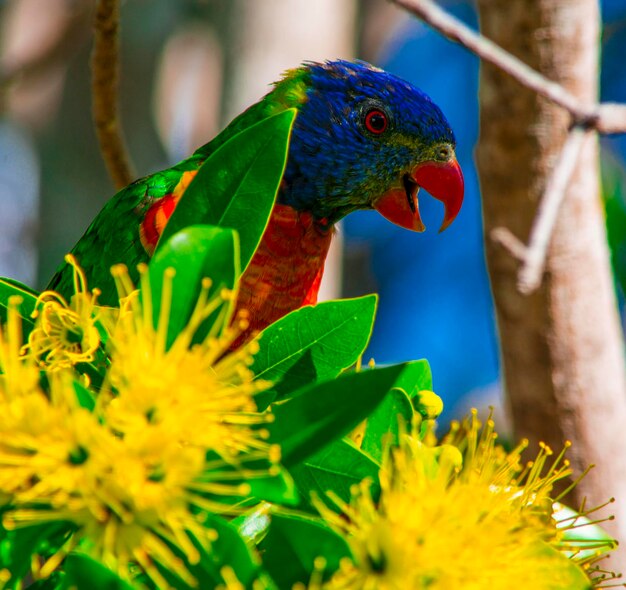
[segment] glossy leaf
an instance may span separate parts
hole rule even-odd
[[[190,225],[200,223],[236,229],[239,234],[241,250],[241,266],[244,270],[255,251],[265,229],[282,177],[286,161],[289,137],[296,111],[291,109],[263,120],[239,133],[225,143],[208,157],[185,192],[161,235],[157,250],[176,232]]]
[[[266,477],[249,479],[245,481],[250,487],[250,496],[260,500],[281,504],[294,505],[298,503],[299,497],[296,487],[290,473],[286,470],[278,466],[273,466],[274,473]]]
[[[62,571],[56,571],[46,578],[41,580],[38,580],[32,584],[28,584],[28,590],[60,590],[62,586],[65,575]]]
[[[300,495],[307,503],[313,492],[331,508],[336,509],[335,505],[331,502],[327,502],[325,497],[328,491],[332,491],[344,501],[349,502],[351,495],[351,487],[365,479],[371,480],[371,490],[373,497],[377,497],[380,489],[378,481],[379,464],[360,450],[348,439],[341,439],[332,442],[317,453],[292,468],[291,472]]]
[[[545,542],[538,542],[529,554],[521,555],[517,559],[528,559],[532,566],[538,573],[543,571],[543,581],[545,590],[591,590],[592,584],[583,569],[561,552]],[[516,587],[516,580],[511,580],[511,587]]]
[[[36,553],[44,553],[56,550],[62,546],[72,528],[69,523],[59,522],[54,522],[20,528],[10,531],[2,531],[4,537],[0,545],[0,570],[8,570],[11,574],[11,585],[20,580],[30,572],[31,566],[31,556]]]
[[[361,449],[366,452],[374,459],[379,462],[382,460],[383,452],[388,445],[398,445],[400,432],[410,432],[413,415],[413,406],[407,394],[403,390],[395,388],[389,391],[383,400],[367,419],[366,427],[361,445]]]
[[[157,252],[150,262],[149,271],[154,321],[157,326],[161,305],[164,276],[167,268],[175,268],[175,274],[172,280],[172,294],[168,325],[168,345],[172,343],[176,336],[188,322],[195,307],[201,288],[203,279],[207,277],[213,281],[208,296],[217,295],[224,288],[233,289],[240,273],[239,258],[239,249],[237,233],[233,230],[203,225],[186,227],[171,237]],[[216,311],[204,324],[204,332],[216,321],[220,311]]]
[[[62,581],[61,587],[63,590],[84,589],[88,588],[91,590],[132,590],[132,586],[103,565],[99,562],[86,555],[78,553],[70,553],[64,561],[63,568],[65,574]]]
[[[288,467],[295,465],[320,450],[327,444],[345,434],[370,413],[385,396],[403,369],[403,364],[382,369],[375,369],[341,376],[336,379],[312,385],[299,390],[292,399],[273,405],[274,421],[267,426],[270,433],[270,442],[281,445],[282,464]]]
[[[426,358],[421,360],[411,361],[404,364],[404,369],[394,385],[399,388],[405,391],[410,398],[414,398],[420,390],[432,390],[433,386],[431,368]]]
[[[297,582],[308,583],[314,570],[314,560],[320,556],[326,560],[325,571],[332,572],[338,569],[340,559],[351,556],[346,541],[318,519],[297,515],[285,515],[273,514],[268,532],[259,547],[263,554],[263,565],[280,588],[291,588]]]
[[[273,398],[280,399],[298,388],[311,383],[336,377],[340,372],[354,364],[363,353],[370,338],[377,304],[377,295],[369,295],[364,297],[321,303],[315,306],[308,306],[292,312],[266,328],[258,337],[260,350],[255,356],[251,369],[257,377],[274,382],[273,388],[256,397],[257,404],[263,409]]]
[[[38,294],[29,287],[18,282],[12,279],[2,277],[0,280],[0,326],[6,322],[9,299],[15,296],[19,297],[21,301],[17,307],[17,309],[22,318],[24,337],[26,338],[34,326],[34,320],[30,317],[35,309]]]
[[[271,464],[266,460],[242,461],[240,465],[222,464],[221,457],[212,451],[207,454],[207,462],[219,464],[219,476],[209,468],[206,474],[208,480],[217,483],[223,483],[231,488],[245,485],[249,487],[248,496],[256,501],[263,501],[286,505],[294,505],[298,503],[299,496],[291,475],[286,469],[279,465]],[[207,497],[218,502],[236,504],[242,500],[239,496],[226,497],[223,493],[213,496],[207,493]],[[258,474],[250,477],[249,473]]]
[[[86,387],[78,381],[73,381],[72,385],[74,389],[79,406],[88,410],[93,411],[95,407],[96,401],[95,395]]]
[[[568,507],[559,503],[555,503],[553,516],[555,520],[557,529],[561,529],[561,540],[573,549],[564,553],[569,556],[575,556],[577,560],[583,560],[611,550],[617,546],[617,542],[599,525],[593,522],[587,517],[582,515]]]
[[[167,543],[172,551],[184,562],[185,568],[198,583],[191,587],[172,572],[167,570],[159,564],[156,564],[163,577],[167,580],[171,587],[180,590],[191,590],[196,587],[205,590],[211,590],[217,587],[225,588],[221,572],[223,566],[227,565],[233,569],[244,588],[250,588],[259,571],[259,565],[234,525],[220,517],[209,513],[203,513],[204,526],[216,533],[216,539],[211,543],[210,550],[206,551],[193,536],[189,536],[199,554],[199,561],[195,563],[190,563],[186,555],[181,552],[179,548]]]

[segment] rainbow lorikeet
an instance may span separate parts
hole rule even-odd
[[[397,225],[419,232],[424,230],[418,206],[417,194],[420,186],[446,205],[442,230],[452,222],[460,210],[463,198],[463,177],[455,156],[455,137],[441,110],[422,92],[400,78],[362,62],[332,61],[324,63],[308,63],[287,73],[266,96],[232,121],[219,135],[176,166],[138,180],[118,192],[101,211],[72,251],[92,285],[101,288],[100,303],[112,305],[117,301],[109,269],[120,261],[132,268],[149,259],[171,213],[202,162],[223,143],[249,125],[290,108],[297,109],[284,175],[269,222],[258,248],[241,279],[237,308],[250,311],[250,332],[261,329],[296,308],[315,303],[335,223],[352,211],[372,208]],[[67,297],[72,295],[72,272],[68,265],[62,265],[47,286]]]

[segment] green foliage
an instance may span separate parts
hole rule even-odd
[[[402,389],[392,389],[381,404],[373,411],[368,420],[362,442],[361,448],[379,463],[382,459],[384,448],[393,445],[398,445],[400,433],[406,433],[413,418],[413,408],[410,399]]]
[[[342,558],[349,557],[350,552],[345,540],[323,523],[316,519],[302,515],[282,515],[278,513],[271,515],[269,528],[266,536],[258,545],[263,554],[263,565],[279,588],[291,588],[296,582],[307,583],[314,568],[315,560],[322,556],[327,568],[332,571],[337,569]]]
[[[373,495],[377,496],[379,491],[378,472],[380,468],[380,463],[376,461],[369,455],[361,450],[349,439],[340,439],[332,442],[324,448],[291,469],[292,476],[303,500],[302,509],[313,510],[312,504],[308,503],[312,493],[331,508],[335,507],[334,503],[327,501],[327,493],[331,492],[345,502],[349,502],[353,486],[366,479],[371,482]]]
[[[51,550],[56,550],[64,543],[71,528],[68,523],[59,522],[32,526],[9,531],[0,528],[0,568],[12,573],[8,584],[9,588],[18,587],[22,579],[29,573],[31,566],[31,556],[36,553],[44,555],[49,554]]]
[[[371,335],[377,301],[377,295],[368,295],[360,298],[326,302],[313,307],[306,307],[293,311],[265,329],[258,338],[260,348],[254,359],[252,369],[256,376],[273,382],[273,387],[258,397],[256,402],[262,409],[272,401],[280,401],[298,388],[309,383],[334,378],[357,361],[363,353]]]
[[[534,557],[537,561],[538,568],[546,572],[546,581],[545,586],[546,590],[591,590],[592,586],[588,576],[583,571],[576,563],[548,544],[543,542],[537,542],[536,549]],[[551,572],[558,572],[552,582],[549,577]]]
[[[402,370],[402,365],[341,376],[337,379],[314,384],[294,393],[292,398],[273,407],[274,421],[269,425],[270,441],[280,445],[282,462],[287,467],[296,465],[333,440],[343,435],[355,426],[377,406]],[[355,391],[359,402],[355,404]]]
[[[0,278],[0,323],[6,323],[9,302],[12,298],[13,304],[17,305],[22,321],[23,329],[26,335],[31,331],[34,325],[34,321],[31,316],[36,307],[36,302],[38,294],[28,287],[15,280],[7,278]]]
[[[169,346],[182,329],[188,324],[202,289],[203,279],[210,278],[211,286],[207,289],[209,298],[218,296],[223,289],[233,290],[240,275],[239,256],[239,239],[236,231],[212,226],[202,226],[194,225],[183,229],[164,242],[149,263],[149,274],[153,306],[153,317],[156,325],[160,314],[164,280],[171,282],[171,307],[169,316],[167,342]],[[198,338],[208,331],[215,322],[222,309],[218,309],[210,317],[205,320],[203,329],[197,333]],[[165,271],[170,268],[175,270],[174,277],[168,278]],[[228,308],[230,317],[232,302]]]
[[[579,559],[588,559],[601,552],[608,551],[616,547],[616,541],[598,524],[593,522],[587,517],[582,515],[568,507],[559,503],[556,507],[554,517],[557,523],[557,528],[561,530],[563,538],[571,547],[567,554],[571,556],[575,554]]]
[[[25,519],[41,513],[40,523],[0,532],[0,569],[10,573],[6,588],[115,590],[132,588],[214,588],[279,589],[330,578],[344,564],[358,557],[338,524],[351,522],[346,511],[360,488],[377,507],[389,485],[390,458],[409,436],[420,450],[443,406],[432,390],[432,377],[426,360],[360,371],[360,360],[371,334],[378,299],[373,295],[299,308],[265,329],[252,344],[253,358],[225,348],[210,349],[230,324],[238,281],[261,239],[282,177],[294,111],[286,111],[247,128],[214,152],[200,169],[168,223],[136,294],[130,294],[122,309],[96,308],[94,322],[101,339],[92,361],[76,362],[66,383],[46,367],[47,357],[42,355],[41,389],[54,410],[75,405],[67,420],[84,420],[94,430],[111,418],[103,406],[113,413],[111,435],[121,440],[126,423],[115,419],[116,392],[111,388],[111,353],[119,345],[110,326],[128,317],[128,301],[136,296],[142,303],[147,327],[160,331],[155,343],[147,337],[135,360],[156,388],[167,371],[186,381],[186,367],[157,365],[146,368],[139,361],[163,340],[161,361],[186,336],[184,352],[212,354],[213,385],[225,399],[242,373],[251,373],[244,387],[261,389],[254,399],[259,412],[224,410],[206,430],[229,424],[249,426],[250,446],[235,437],[232,454],[201,446],[202,476],[188,482],[185,471],[197,458],[194,445],[174,439],[174,461],[167,462],[168,439],[159,438],[147,446],[143,490],[133,490],[146,505],[132,507],[116,499],[130,490],[115,490],[107,477],[97,481],[98,494],[110,501],[95,523],[85,511],[73,521],[71,508],[63,512],[63,502],[77,501],[82,482],[72,469],[90,459],[88,450],[77,439],[64,464],[77,486],[66,495],[46,496],[34,506],[22,498],[20,488],[0,495],[5,518],[12,510]],[[39,294],[11,279],[0,279],[0,322],[6,323],[10,297],[19,296],[18,312],[26,336],[38,325],[32,316]],[[574,558],[542,542],[537,548],[537,561],[559,571],[572,590],[589,587],[589,579]],[[154,421],[173,417],[156,415],[159,399],[149,399],[150,407],[132,415],[139,425],[127,438],[142,449]],[[565,532],[573,546],[584,551],[611,548],[612,541],[596,525],[582,533]],[[429,478],[436,478],[444,458],[460,458],[460,452],[447,446],[424,451],[429,463],[421,466]],[[191,430],[197,418],[185,414],[187,399],[175,381],[171,413],[184,415]],[[121,466],[131,488],[137,465],[111,451],[111,467]],[[201,300],[222,302],[206,313],[189,334]],[[90,295],[84,293],[67,307],[76,317]],[[32,564],[45,568],[49,558],[54,567],[43,576],[31,579]],[[374,554],[377,541],[390,541],[383,527],[371,538]],[[383,568],[384,554],[366,568]],[[76,437],[90,442],[88,427]],[[103,522],[113,517],[116,527],[105,529]],[[32,476],[26,484],[48,485]],[[222,374],[230,375],[233,382],[219,383]],[[40,450],[27,448],[24,461]],[[169,425],[171,436],[185,436]],[[0,369],[9,382],[8,364]],[[162,503],[150,503],[161,493]],[[594,548],[588,539],[602,540]],[[4,396],[0,379],[0,404]]]
[[[617,162],[607,157],[603,159],[603,194],[606,216],[606,227],[613,271],[616,282],[623,296],[626,296],[626,173]]]
[[[63,590],[68,590],[86,588],[90,588],[94,590],[131,590],[132,586],[123,580],[113,572],[97,561],[83,554],[72,553],[64,560],[64,575],[61,581],[60,588]]]

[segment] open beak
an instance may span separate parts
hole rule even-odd
[[[439,231],[446,229],[453,221],[459,213],[463,201],[464,189],[464,183],[461,169],[456,159],[452,159],[446,162],[427,161],[420,164],[410,173],[404,174],[402,181],[403,187],[390,189],[374,204],[374,208],[389,221],[404,228],[419,232],[424,232],[425,228],[420,215],[417,195],[421,187],[438,200],[442,201],[445,208],[444,219]]]

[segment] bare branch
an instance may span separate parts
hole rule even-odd
[[[604,134],[617,134],[626,132],[626,105],[619,103],[601,103],[599,106],[599,116],[595,126],[599,133]]]
[[[93,115],[101,151],[110,175],[116,187],[120,188],[130,183],[134,177],[120,126],[118,108],[119,50],[119,0],[98,0],[95,17],[94,29],[94,46],[92,56],[92,85]]]
[[[513,234],[508,228],[502,227],[497,227],[490,232],[490,236],[493,241],[501,245],[516,259],[522,262],[525,260],[527,253],[527,246]]]
[[[583,103],[559,84],[550,80],[487,38],[472,30],[459,20],[445,12],[431,0],[390,0],[417,16],[448,38],[461,44],[483,59],[495,65],[510,75],[523,85],[565,109],[570,113],[575,123],[591,124],[602,133],[626,133],[626,105],[614,103],[601,105]]]
[[[528,247],[508,229],[503,227],[494,228],[489,234],[493,241],[502,245],[511,255],[522,263],[518,276],[517,286],[520,293],[530,294],[540,286],[545,266],[547,252],[559,210],[586,138],[592,133],[592,129],[580,126],[574,126],[569,133],[540,204],[531,229]]]
[[[569,133],[540,204],[530,232],[529,244],[526,250],[522,266],[518,275],[518,290],[524,294],[529,294],[537,289],[541,283],[548,248],[560,206],[566,193],[567,187],[578,162],[579,156],[585,142],[591,133],[591,129],[578,126],[574,126]]]

